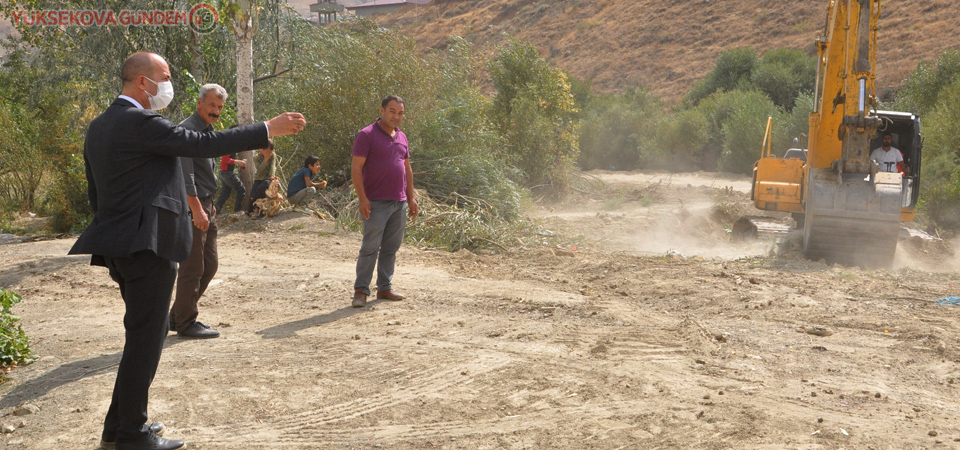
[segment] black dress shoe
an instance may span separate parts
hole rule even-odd
[[[138,441],[117,441],[115,447],[116,450],[178,450],[187,448],[185,442],[180,440],[165,439],[152,432],[151,432]]]
[[[116,432],[111,432],[103,431],[102,438],[100,444],[100,448],[104,450],[115,450]],[[161,436],[165,430],[165,426],[162,422],[147,423],[148,431],[154,433],[159,436]]]
[[[220,332],[205,326],[199,322],[194,322],[187,330],[178,332],[178,336],[190,338],[198,338],[202,339],[215,338],[220,336]]]

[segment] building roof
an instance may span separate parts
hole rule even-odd
[[[433,0],[370,0],[362,3],[355,2],[355,3],[345,5],[347,9],[357,9],[388,6],[400,6],[406,4],[426,4]]]

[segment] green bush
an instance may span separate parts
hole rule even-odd
[[[29,364],[35,360],[26,334],[19,323],[20,318],[12,313],[12,306],[22,301],[22,297],[14,292],[0,289],[0,326],[0,369],[5,373],[10,366]]]
[[[748,48],[735,48],[720,52],[714,67],[706,76],[696,83],[686,96],[686,101],[691,105],[695,105],[712,94],[718,92],[732,91],[738,89],[749,89],[752,85],[750,79],[754,69],[758,63],[758,56],[755,50]]]
[[[723,147],[718,166],[720,170],[735,173],[750,174],[760,155],[768,118],[773,117],[775,124],[788,122],[781,119],[781,112],[773,102],[761,91],[733,91],[722,95],[729,110],[728,120],[723,121]],[[788,146],[785,127],[775,125],[772,146],[773,152],[780,152]]]
[[[448,104],[434,110],[428,116],[417,121],[417,126],[411,133],[416,138],[411,141],[416,147],[415,171],[419,174],[414,178],[417,188],[426,189],[434,198],[444,199],[462,207],[465,198],[485,199],[480,205],[490,208],[493,215],[508,220],[514,220],[520,217],[521,188],[512,180],[518,177],[512,167],[504,164],[495,158],[500,139],[482,112],[488,107],[489,101],[476,91],[462,93]]]
[[[923,122],[924,144],[921,191],[929,217],[941,228],[960,229],[960,216],[956,213],[960,206],[960,149],[957,144],[960,140],[960,78],[951,84],[941,89],[937,104]]]
[[[923,118],[924,153],[922,158],[920,211],[932,221],[932,225],[937,228],[952,230],[960,230],[960,152],[957,145],[960,140],[960,74],[960,51],[948,50],[942,53],[936,63],[922,61],[908,78],[904,80],[891,108],[896,110],[913,112]]]
[[[805,92],[813,93],[816,75],[816,57],[809,56],[801,50],[782,48],[768,51],[764,53],[761,60],[751,75],[751,84],[768,95],[776,105],[786,111],[791,111],[798,96]]]
[[[76,154],[65,155],[64,160],[57,165],[52,187],[45,206],[44,210],[50,214],[51,220],[50,225],[52,230],[59,233],[74,232],[82,231],[92,220],[92,213],[87,192],[88,185],[82,155]]]
[[[630,170],[646,167],[641,163],[641,153],[654,152],[658,149],[649,144],[657,138],[659,124],[664,114],[663,106],[660,100],[643,89],[629,87],[624,93],[615,95],[605,95],[592,98],[587,109],[582,111],[580,135],[579,167],[584,170],[597,169]]]
[[[787,111],[792,110],[796,99],[801,92],[813,92],[816,74],[816,58],[809,56],[801,50],[784,48],[767,51],[759,58],[755,51],[749,48],[737,48],[724,51],[718,57],[713,69],[690,90],[685,99],[687,107],[695,106],[715,93],[721,92],[759,90],[767,94],[777,106]]]
[[[679,171],[700,170],[717,170],[717,152],[710,153],[711,122],[701,109],[682,110],[661,122],[658,135],[653,138],[657,148],[645,153],[648,167]]]
[[[799,93],[795,100],[793,109],[781,116],[785,123],[774,123],[775,131],[775,135],[784,139],[786,141],[775,141],[792,147],[792,140],[795,138],[800,138],[799,146],[800,145],[807,149],[809,140],[809,117],[813,110],[814,106],[813,91]],[[783,134],[780,134],[777,128],[782,128]],[[788,147],[783,147],[779,156],[782,156],[782,150]]]
[[[575,119],[577,112],[569,83],[563,72],[548,65],[532,44],[512,41],[498,48],[496,56],[488,66],[493,86],[496,91],[492,106],[491,117],[504,140],[504,150],[500,156],[517,167],[523,174],[522,183],[552,195],[562,195],[566,193],[569,177],[572,173],[579,149],[579,125]]]
[[[960,79],[960,51],[951,49],[943,52],[935,64],[925,61],[921,61],[908,78],[903,81],[894,103],[894,109],[901,111],[908,111],[921,116],[925,116],[938,106],[942,90]]]
[[[4,161],[0,166],[0,202],[21,210],[32,210],[37,206],[38,192],[44,173],[50,164],[38,145],[41,123],[21,105],[0,99],[0,161]]]
[[[296,137],[277,140],[277,149],[286,161],[281,172],[287,178],[298,169],[306,155],[315,154],[321,158],[321,175],[334,186],[349,183],[352,147],[357,132],[379,117],[380,100],[390,93],[404,97],[406,114],[401,128],[408,136],[416,188],[426,188],[435,197],[457,202],[452,194],[485,199],[497,215],[518,217],[520,193],[516,184],[509,180],[510,169],[496,153],[501,144],[499,135],[485,113],[491,105],[476,86],[479,63],[468,42],[454,38],[446,51],[423,54],[416,49],[415,42],[398,31],[379,28],[373,21],[359,19],[304,33],[301,51],[290,62],[298,75],[283,78],[256,92],[258,108],[268,116],[292,108],[305,114],[309,125]]]
[[[398,32],[380,28],[370,20],[354,20],[304,33],[300,38],[301,51],[296,53],[288,63],[294,67],[293,75],[283,77],[255,91],[258,114],[268,117],[286,110],[295,110],[303,113],[308,121],[306,128],[296,137],[280,138],[277,142],[277,151],[287,163],[287,177],[297,170],[307,155],[314,154],[320,157],[323,175],[335,186],[350,180],[351,149],[357,132],[378,118],[381,98],[392,93],[405,98],[407,117],[401,129],[408,131],[410,121],[422,116],[430,100],[423,92],[435,87],[435,79],[426,67],[425,60],[416,49],[415,43]],[[410,147],[414,156],[417,149]],[[413,139],[414,133],[406,133]]]

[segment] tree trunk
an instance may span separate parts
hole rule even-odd
[[[256,32],[253,16],[254,4],[249,0],[240,0],[241,12],[234,22],[234,30],[237,46],[237,113],[239,126],[254,123],[253,94],[253,38]],[[253,180],[256,170],[253,151],[246,151],[238,153],[238,159],[243,159],[247,164],[246,169],[240,172],[240,178],[246,190],[246,196],[243,203],[244,210],[248,208],[251,200]]]
[[[201,49],[200,34],[196,31],[190,28],[190,51],[191,55],[190,66],[190,71],[196,81],[201,84],[204,84],[204,76],[202,66],[203,55]]]

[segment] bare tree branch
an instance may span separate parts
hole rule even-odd
[[[292,70],[294,70],[292,68],[288,68],[288,69],[282,71],[278,73],[274,73],[269,75],[265,75],[260,77],[255,78],[252,83],[255,83],[269,79],[281,76],[283,74]]]

